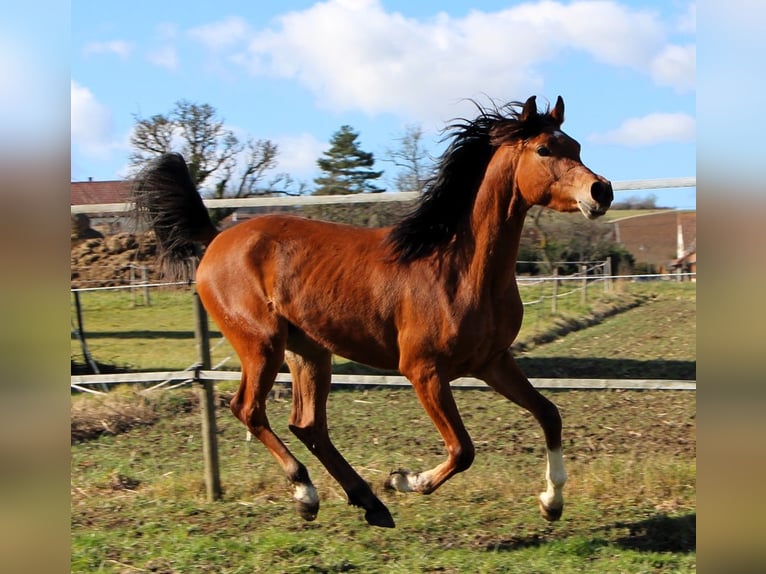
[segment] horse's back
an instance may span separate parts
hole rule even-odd
[[[385,230],[364,228],[286,215],[268,215],[254,218],[221,232],[208,247],[197,271],[198,290],[207,309],[222,329],[262,329],[265,322],[283,320],[339,355],[370,363],[372,357],[383,357],[386,366],[396,366],[396,332],[394,328],[397,300],[392,260],[387,251]]]

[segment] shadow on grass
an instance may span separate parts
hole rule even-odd
[[[70,359],[71,365],[70,375],[86,375],[95,374],[93,366],[85,362],[76,361],[72,359]],[[97,370],[99,374],[112,374],[130,372],[130,369],[116,365],[104,363],[98,361],[94,361]]]
[[[489,542],[484,545],[484,549],[488,551],[512,551],[527,548],[533,548],[538,547],[549,542],[547,538],[540,534],[534,534],[527,536],[512,536],[503,540]]]
[[[696,380],[696,361],[666,360],[657,359],[647,360],[600,358],[574,358],[562,357],[528,358],[517,358],[518,365],[527,376],[533,378],[567,378],[628,379],[632,378],[641,379],[663,379]]]
[[[518,363],[523,372],[530,378],[644,379],[696,380],[696,361],[656,360],[584,359],[560,358],[541,358],[529,359],[521,358]],[[351,362],[333,364],[333,373],[347,375],[399,375],[398,371],[382,370]],[[123,372],[129,370],[118,366],[98,363],[100,373]],[[88,374],[92,372],[86,365],[73,362],[71,374]],[[284,364],[279,371],[288,372],[287,368]],[[179,331],[178,338],[186,338]]]
[[[134,330],[129,331],[88,331],[86,334],[86,340],[97,339],[164,339],[181,340],[183,339],[194,340],[195,334],[193,330],[185,331]],[[210,338],[220,338],[221,334],[215,331],[210,331]],[[76,338],[74,334],[70,337],[74,340]]]
[[[644,520],[633,522],[621,522],[597,528],[598,535],[578,536],[556,540],[540,533],[535,533],[525,536],[513,536],[496,540],[479,540],[475,547],[490,551],[512,551],[528,548],[533,548],[548,544],[556,544],[568,553],[584,556],[590,556],[601,547],[613,545],[625,550],[631,550],[643,552],[691,553],[696,551],[696,513],[672,518],[665,515],[657,515]],[[626,528],[629,533],[613,538],[609,533],[623,533]]]
[[[696,513],[675,517],[669,517],[665,515],[658,515],[638,522],[616,523],[613,528],[628,528],[628,535],[617,539],[616,544],[622,548],[626,549],[650,552],[663,552],[688,553],[696,551]]]
[[[522,371],[530,378],[576,378],[611,379],[655,379],[696,380],[696,361],[662,360],[648,360],[644,361],[631,359],[577,358],[553,357],[551,358],[519,358],[517,362]],[[398,371],[383,371],[352,362],[333,364],[333,373],[351,375],[398,375]]]

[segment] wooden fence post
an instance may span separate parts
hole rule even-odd
[[[612,274],[611,265],[611,257],[607,257],[605,260],[603,269],[604,279],[604,292],[607,293],[611,292],[611,284],[612,280],[611,278]]]
[[[148,268],[145,266],[142,267],[142,280],[145,285],[144,290],[144,294],[145,302],[147,306],[151,306],[150,294],[150,290],[148,286],[146,286],[148,283]]]
[[[582,285],[581,302],[584,306],[587,302],[587,274],[588,268],[587,264],[580,264],[580,270],[582,274]]]
[[[208,501],[212,502],[220,499],[222,492],[220,480],[219,463],[217,443],[217,427],[216,423],[214,389],[213,381],[207,380],[201,380],[200,400],[202,421],[202,434],[205,476],[206,489]],[[209,370],[211,366],[208,321],[207,314],[195,288],[193,293],[195,316],[195,336],[198,350],[199,366],[200,370]]]
[[[77,324],[76,336],[80,341],[84,359],[91,369],[94,374],[99,374],[100,372],[96,361],[92,358],[87,345],[83,322],[81,304],[79,291],[73,291],[75,305]],[[101,383],[101,388],[103,392],[108,392],[108,385],[105,383]]]
[[[558,290],[559,289],[558,272],[558,267],[556,266],[553,270],[552,277],[553,275],[553,291],[552,298],[551,313],[555,315],[557,312]]]

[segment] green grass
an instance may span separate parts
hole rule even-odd
[[[516,353],[520,365],[527,375],[533,377],[594,378],[674,379],[696,380],[696,285],[692,283],[663,282],[627,284],[631,295],[641,301],[640,305],[626,309],[584,329],[574,330],[565,336],[549,337],[547,343]],[[542,330],[550,332],[550,324],[542,320]]]
[[[477,450],[475,465],[430,496],[389,493],[380,487],[389,470],[401,466],[422,470],[439,463],[444,455],[440,438],[410,390],[337,391],[330,397],[329,416],[333,440],[352,465],[370,481],[398,523],[392,531],[367,526],[359,509],[349,506],[340,488],[300,443],[285,428],[291,402],[271,399],[268,406],[272,424],[310,471],[323,503],[317,520],[307,524],[296,515],[284,475],[260,443],[244,441],[244,428],[224,408],[218,415],[223,501],[209,504],[204,499],[198,411],[173,410],[178,403],[157,398],[167,411],[153,425],[72,445],[72,572],[123,572],[143,570],[166,572],[487,572],[694,572],[696,557],[696,487],[695,406],[693,393],[591,392],[563,391],[549,394],[561,408],[565,423],[565,450],[569,472],[564,519],[548,525],[538,514],[535,495],[543,488],[544,458],[541,434],[532,417],[490,391],[463,391],[456,398]],[[180,389],[163,393],[191,393]]]
[[[121,290],[82,292],[80,296],[84,330],[89,351],[95,361],[123,369],[145,371],[181,370],[197,363],[198,359],[194,335],[194,317],[193,294],[191,289],[158,289],[151,292],[149,306],[139,297],[137,305],[129,291]],[[239,360],[230,345],[222,339],[214,324],[211,324],[212,364],[216,364],[227,359],[224,368],[235,370],[239,369]],[[73,335],[71,343],[71,354],[74,361],[83,362],[80,342]],[[76,326],[73,302],[72,307],[72,325]]]

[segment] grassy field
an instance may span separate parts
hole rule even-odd
[[[564,519],[551,525],[538,516],[535,496],[543,488],[544,458],[541,434],[531,417],[491,392],[467,391],[458,394],[458,403],[478,450],[475,465],[430,496],[391,494],[379,488],[389,470],[397,467],[428,468],[443,459],[441,441],[411,392],[404,390],[336,391],[330,401],[331,434],[342,453],[375,487],[398,523],[395,531],[367,527],[360,510],[347,505],[340,488],[286,429],[289,401],[270,401],[271,422],[310,469],[323,503],[318,520],[308,524],[295,514],[286,480],[262,445],[245,441],[242,426],[225,411],[219,415],[219,442],[224,499],[218,503],[204,502],[198,416],[190,391],[175,391],[175,397],[156,398],[156,423],[72,446],[72,572],[345,572],[692,572],[695,567],[696,450],[694,393],[685,392],[556,392],[549,395],[560,405],[565,423],[565,448],[570,477]]]
[[[609,573],[692,572],[696,570],[696,415],[695,392],[563,391],[545,393],[560,406],[564,422],[564,446],[569,475],[563,520],[550,525],[539,517],[535,498],[544,485],[544,448],[540,429],[528,413],[489,391],[459,391],[457,401],[478,453],[474,465],[429,496],[394,494],[380,488],[389,470],[403,466],[419,471],[439,463],[444,457],[442,441],[410,390],[333,391],[329,407],[330,431],[338,449],[375,488],[398,524],[394,531],[368,527],[359,509],[347,505],[341,489],[285,427],[291,401],[277,398],[268,401],[271,424],[310,470],[323,503],[318,519],[308,524],[297,517],[285,478],[262,444],[245,441],[244,428],[222,407],[218,415],[223,501],[205,502],[197,398],[190,388],[141,394],[134,388],[120,388],[104,397],[73,396],[73,442],[71,452],[72,572],[236,573],[241,572],[505,572]],[[546,343],[530,341],[518,360],[526,371],[551,373],[568,365],[567,372],[588,373],[594,368],[645,376],[648,371],[661,378],[695,368],[696,300],[694,284],[631,284],[629,296],[642,303],[623,312],[595,319],[599,313],[589,308],[581,329],[565,334],[557,331],[561,317],[550,318]],[[176,322],[193,314],[176,310],[178,294],[168,294],[167,303],[156,296],[150,328],[127,321],[146,310],[102,304],[110,324],[97,324],[94,300],[87,303],[85,323],[103,336],[92,341],[122,340],[131,350],[146,332],[163,334],[148,341],[146,368],[167,368],[174,352],[164,346],[185,339],[192,352],[171,360],[193,363],[193,339]],[[118,343],[98,360],[126,364]],[[231,383],[218,385],[222,406],[233,389]],[[133,325],[132,336],[119,338],[125,324]],[[530,324],[544,320],[527,311]],[[609,309],[616,303],[601,301]]]

